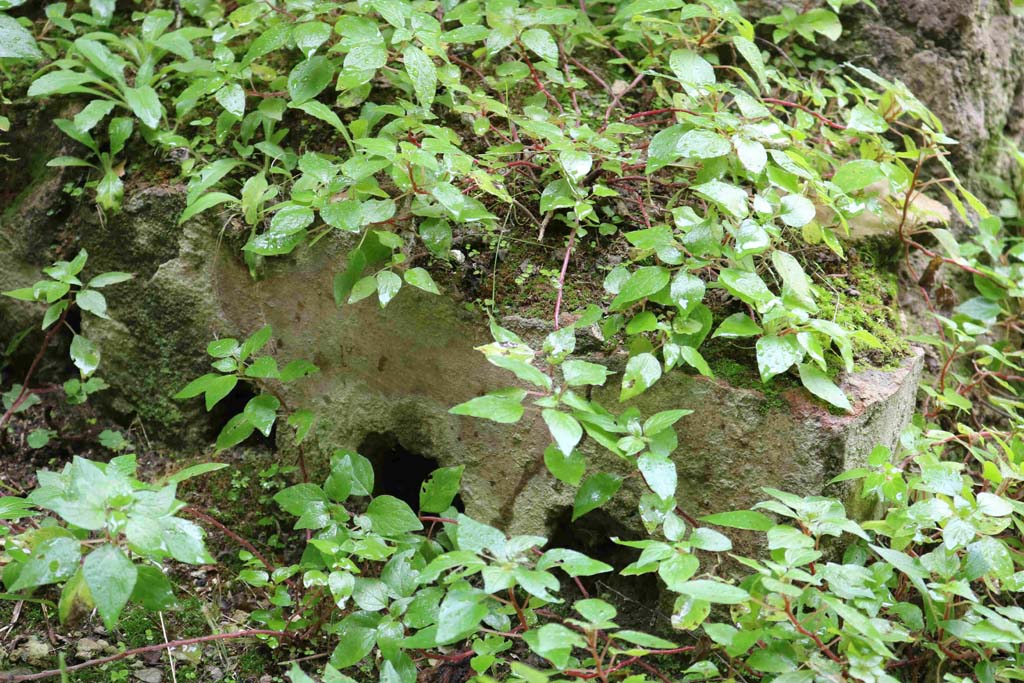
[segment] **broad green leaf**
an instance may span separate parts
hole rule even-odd
[[[226,423],[217,437],[215,444],[217,450],[221,450],[232,447],[241,443],[245,440],[255,431],[255,427],[244,414],[240,413],[233,417]]]
[[[173,609],[177,604],[171,583],[159,568],[151,565],[138,565],[136,582],[131,595],[130,600],[141,605],[146,609],[153,612]]]
[[[644,480],[654,493],[663,499],[669,499],[675,496],[677,484],[677,474],[675,464],[669,458],[651,453],[646,451],[637,458],[637,466],[642,475]]]
[[[233,390],[237,383],[238,379],[237,375],[222,375],[208,381],[207,386],[204,392],[206,411],[210,410]]]
[[[480,622],[488,613],[488,608],[483,602],[487,595],[482,591],[475,589],[457,589],[449,591],[441,603],[437,623],[436,644],[443,645],[461,640],[477,630]]]
[[[255,353],[259,352],[269,341],[272,335],[272,327],[269,325],[265,325],[247,338],[241,345],[239,349],[239,360],[243,362]]]
[[[576,184],[580,183],[590,172],[593,166],[593,159],[591,155],[585,152],[572,150],[561,152],[558,156],[558,160],[560,165],[569,179]]]
[[[756,273],[732,268],[724,268],[720,270],[718,282],[724,286],[730,293],[746,303],[759,307],[771,301],[775,298],[762,279]]]
[[[435,97],[437,85],[437,71],[432,59],[421,50],[413,45],[408,45],[403,52],[403,60],[407,74],[412,82],[416,96],[422,106],[428,108],[432,105]]]
[[[265,436],[269,436],[270,432],[277,417],[277,411],[280,406],[279,399],[269,394],[263,393],[252,398],[245,406],[243,413],[248,421]]]
[[[289,75],[287,85],[289,94],[294,104],[298,105],[314,98],[328,86],[334,78],[334,68],[330,60],[323,56],[314,56],[295,66]]]
[[[346,135],[347,131],[338,115],[333,112],[327,105],[315,100],[310,100],[297,104],[289,103],[290,108],[298,109],[330,125],[344,135]]]
[[[88,289],[97,289],[127,281],[134,277],[131,273],[119,272],[107,272],[96,276],[87,283]]]
[[[92,101],[74,116],[73,122],[75,127],[79,130],[85,132],[91,131],[104,118],[113,110],[116,105],[114,101],[97,99]]]
[[[683,134],[678,140],[675,146],[675,151],[677,155],[685,158],[710,159],[727,155],[731,152],[732,148],[728,139],[711,131],[700,129],[693,129]]]
[[[764,146],[759,142],[739,136],[733,136],[732,141],[736,149],[737,156],[744,168],[756,176],[761,174],[767,164],[768,157]]]
[[[734,46],[739,53],[750,66],[762,87],[767,90],[768,85],[764,59],[759,49],[754,42],[743,37],[737,35],[732,37],[732,41]]]
[[[292,32],[292,36],[298,49],[302,52],[304,57],[308,59],[318,48],[330,38],[332,31],[331,26],[321,21],[311,21],[296,25]]]
[[[27,94],[31,97],[42,97],[57,94],[62,94],[84,92],[83,85],[96,83],[98,79],[94,75],[73,71],[59,70],[61,71],[52,71],[37,78],[30,86]]]
[[[274,500],[283,509],[290,514],[297,517],[301,516],[314,506],[327,503],[327,498],[323,490],[317,485],[309,483],[301,483],[286,488],[274,495]]]
[[[605,366],[599,364],[576,360],[567,360],[562,363],[561,367],[566,384],[570,386],[595,385],[603,386],[607,377],[610,373]]]
[[[319,368],[315,364],[303,359],[299,359],[289,362],[280,372],[280,380],[285,383],[288,383],[319,372]]]
[[[577,491],[574,502],[572,520],[573,521],[608,502],[621,487],[622,481],[620,477],[610,473],[600,472],[586,479]]]
[[[644,422],[643,427],[644,434],[648,436],[653,436],[672,426],[682,418],[694,412],[688,409],[674,409],[659,412],[653,415]]]
[[[755,336],[762,333],[762,328],[745,313],[736,313],[731,315],[721,323],[712,336],[715,337],[734,338]]]
[[[618,310],[631,303],[652,295],[662,290],[670,283],[670,273],[666,268],[659,266],[644,266],[633,272],[621,287],[611,305],[611,310]]]
[[[22,565],[14,583],[9,587],[11,592],[59,582],[68,578],[78,569],[81,553],[79,541],[69,536],[58,536],[40,542],[32,551],[30,558]]]
[[[544,553],[542,557],[538,560],[536,565],[538,569],[547,569],[553,566],[558,566],[570,576],[590,576],[613,571],[612,566],[593,559],[577,551],[561,548],[555,548]]]
[[[177,484],[189,479],[229,467],[228,463],[203,463],[187,467],[173,474],[166,478],[167,484]]]
[[[658,575],[665,583],[667,588],[675,592],[679,592],[693,576],[699,568],[700,563],[697,557],[691,554],[674,552],[671,556],[658,564]]]
[[[424,512],[443,513],[451,506],[452,502],[458,494],[460,488],[462,475],[465,467],[461,465],[457,466],[440,468],[431,473],[430,478],[422,483],[419,496],[420,510]]]
[[[122,611],[132,594],[137,580],[138,571],[136,567],[116,546],[105,544],[97,548],[86,557],[82,567],[83,575],[93,600],[106,628],[113,630]]]
[[[714,378],[714,374],[707,362],[697,349],[690,346],[678,346],[679,357],[688,365],[697,370],[703,377]]]
[[[884,170],[876,160],[861,159],[849,162],[838,168],[831,180],[846,193],[853,193],[863,189],[885,178]]]
[[[568,455],[564,454],[556,445],[550,445],[545,449],[544,460],[546,467],[555,478],[572,486],[578,486],[585,471],[586,461],[582,454],[577,450]]]
[[[202,195],[193,202],[187,205],[178,220],[180,225],[196,215],[216,206],[227,202],[238,203],[238,199],[231,195],[221,192],[213,192]]]
[[[804,356],[804,351],[799,345],[795,335],[778,336],[768,335],[758,339],[756,343],[756,354],[759,371],[762,381],[766,382],[773,377],[786,371],[794,365],[800,363]]]
[[[815,218],[816,212],[814,205],[811,201],[802,195],[791,194],[782,198],[781,203],[781,211],[780,218],[784,224],[791,227],[798,228],[805,226]]]
[[[70,345],[70,356],[74,364],[80,371],[83,377],[88,377],[94,373],[99,366],[101,354],[99,350],[86,338],[80,334],[75,334]]]
[[[80,566],[76,572],[66,582],[61,592],[58,604],[58,617],[61,624],[65,624],[75,609],[76,604],[80,604],[83,609],[92,610],[94,606]]]
[[[844,392],[823,372],[815,365],[811,363],[799,365],[799,374],[803,385],[809,392],[840,409],[851,412],[852,406]]]
[[[558,46],[548,30],[536,28],[527,30],[522,33],[521,38],[523,44],[543,60],[550,62],[554,64],[558,62],[559,56]]]
[[[848,120],[847,128],[853,131],[869,133],[884,133],[888,128],[888,124],[882,116],[866,105],[862,103],[858,103],[851,111]]]
[[[495,392],[469,400],[450,409],[449,413],[489,419],[495,422],[508,424],[518,422],[524,412],[521,403],[526,394],[520,390],[507,390],[502,392]]]
[[[222,376],[214,373],[208,373],[192,381],[172,397],[176,399],[186,399],[195,397],[206,392],[211,385],[212,381]]]
[[[242,67],[247,66],[252,61],[284,46],[288,43],[294,24],[285,22],[270,27],[251,42],[247,51],[241,62]]]
[[[339,641],[331,657],[331,664],[338,668],[346,668],[359,662],[372,651],[376,641],[376,628],[379,616],[363,612],[355,612],[344,618],[338,628]]]
[[[739,529],[759,531],[767,531],[775,526],[775,522],[761,512],[745,510],[747,511],[737,511],[717,513],[702,517],[701,521],[720,526]]]
[[[440,294],[438,288],[428,271],[419,267],[409,269],[405,272],[404,278],[407,283],[424,291],[434,294]]]
[[[239,342],[233,338],[223,338],[210,342],[207,346],[206,351],[209,356],[216,358],[224,358],[233,355],[239,347]]]
[[[376,289],[380,305],[383,309],[390,302],[400,289],[402,285],[402,279],[396,274],[389,270],[383,270],[376,275],[377,286]]]
[[[245,112],[246,98],[244,90],[238,83],[232,83],[221,88],[215,94],[215,100],[229,113],[239,119],[243,117]]]
[[[698,194],[715,203],[729,214],[737,218],[745,218],[749,212],[747,191],[735,185],[717,180],[713,180],[702,184],[690,186],[690,189]]]
[[[366,515],[371,519],[374,531],[386,536],[395,536],[404,534],[408,532],[421,530],[423,527],[417,516],[404,501],[389,495],[375,497],[367,509]]]
[[[620,395],[620,402],[626,401],[642,393],[659,380],[662,374],[661,364],[656,357],[649,353],[641,353],[629,359],[623,377]]]
[[[675,591],[699,600],[717,604],[737,604],[745,602],[750,599],[749,593],[741,588],[720,581],[704,580],[686,581],[680,585],[676,586]]]
[[[108,319],[106,299],[101,293],[90,289],[78,291],[75,298],[76,302],[79,308],[101,318]]]
[[[582,635],[560,624],[554,623],[548,623],[536,629],[532,629],[524,634],[523,638],[533,651],[550,660],[557,668],[565,668],[568,664],[573,648],[582,648],[586,646]]]
[[[203,530],[193,522],[175,517],[163,517],[160,521],[162,535],[168,551],[173,558],[179,562],[190,564],[208,564],[214,561],[207,551],[203,539]]]
[[[700,92],[701,87],[716,83],[716,78],[712,65],[697,53],[689,50],[674,50],[669,57],[669,66],[676,77],[690,92]]]
[[[583,431],[578,421],[567,413],[551,409],[543,409],[542,416],[559,449],[565,456],[570,456],[582,437]]]
[[[123,92],[126,101],[135,115],[147,128],[156,129],[160,124],[164,112],[163,107],[155,90],[147,85],[134,88],[125,88]]]
[[[39,48],[33,35],[19,23],[16,19],[0,12],[0,59],[14,59],[36,61],[42,59],[43,55]]]

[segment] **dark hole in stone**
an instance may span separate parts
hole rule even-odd
[[[619,610],[615,622],[625,628],[663,630],[670,628],[669,605],[660,604],[662,592],[656,573],[622,577],[620,571],[639,557],[640,551],[620,545],[611,540],[614,536],[624,540],[633,540],[637,535],[602,509],[594,510],[572,523],[572,508],[566,508],[552,513],[549,526],[553,530],[547,547],[572,549],[613,566],[614,571],[587,577],[580,577],[580,581],[592,598],[600,598],[614,605]],[[572,590],[576,590],[575,581],[562,584]]]
[[[421,486],[439,466],[435,460],[405,448],[393,433],[368,433],[357,451],[369,460],[373,466],[375,475],[374,495],[389,495],[403,500],[414,510],[419,511],[419,496]],[[457,495],[452,503],[459,512],[465,511],[461,497]]]

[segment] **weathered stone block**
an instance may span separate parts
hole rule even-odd
[[[206,416],[198,401],[178,402],[170,397],[188,381],[206,370],[205,344],[214,337],[243,337],[270,323],[276,332],[273,350],[281,363],[300,357],[315,362],[322,372],[286,388],[288,405],[313,409],[320,418],[306,455],[322,463],[334,449],[360,449],[377,462],[379,481],[414,498],[421,479],[432,466],[465,465],[463,501],[468,513],[517,533],[557,532],[572,504],[573,490],[549,476],[541,456],[550,439],[538,410],[532,408],[517,425],[505,425],[448,414],[449,407],[510,383],[511,375],[490,365],[474,347],[491,341],[484,316],[449,299],[407,288],[384,310],[372,299],[338,308],[333,301],[331,276],[343,269],[347,243],[326,241],[268,265],[261,279],[253,280],[233,245],[222,244],[220,226],[210,218],[176,226],[182,201],[180,188],[143,189],[126,198],[124,211],[104,223],[87,216],[77,223],[82,244],[97,256],[90,269],[133,271],[137,280],[107,291],[113,322],[85,319],[85,331],[103,349],[103,375],[113,388],[103,400],[120,414],[140,417],[149,435],[185,445],[202,445],[227,417],[222,413]],[[645,414],[679,406],[696,411],[678,423],[679,502],[693,515],[747,507],[761,499],[764,485],[804,494],[826,493],[830,478],[862,463],[874,444],[892,445],[912,413],[921,362],[917,355],[892,372],[870,370],[844,379],[844,386],[856,406],[851,415],[835,415],[801,389],[788,389],[769,400],[761,391],[674,371],[634,401]],[[619,533],[640,529],[635,508],[641,482],[628,476],[621,493],[602,515],[581,522],[613,518]],[[608,470],[628,475],[634,467],[584,440],[589,472]],[[594,398],[616,411],[618,386],[595,388]],[[516,319],[509,324],[531,337],[542,336],[547,326]],[[278,441],[286,455],[291,447],[284,436]]]

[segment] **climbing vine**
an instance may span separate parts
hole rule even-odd
[[[339,308],[373,297],[385,308],[408,287],[441,296],[457,239],[525,239],[559,246],[561,268],[551,277],[550,331],[537,349],[492,316],[492,342],[478,349],[509,376],[509,386],[451,407],[451,413],[508,424],[538,412],[551,437],[542,460],[553,477],[575,488],[574,521],[614,499],[624,482],[620,474],[592,471],[578,447],[585,437],[620,459],[646,488],[638,503],[646,537],[612,540],[639,553],[624,569],[534,536],[512,536],[457,511],[462,466],[437,469],[421,489],[418,508],[391,495],[374,495],[374,469],[362,454],[339,449],[318,481],[301,449],[318,416],[288,401],[283,386],[318,372],[306,359],[277,367],[270,326],[208,344],[212,371],[166,392],[212,409],[244,386],[251,394],[215,440],[219,452],[259,434],[289,440],[299,453],[301,481],[278,491],[273,500],[307,538],[298,561],[271,559],[212,517],[176,499],[176,484],[218,466],[197,466],[152,484],[139,481],[130,454],[100,464],[78,457],[60,473],[40,471],[35,492],[0,499],[3,581],[11,595],[59,587],[58,617],[94,607],[110,629],[130,601],[160,611],[176,600],[162,563],[209,563],[198,520],[241,543],[239,580],[266,598],[251,628],[208,638],[259,637],[271,648],[327,639],[332,645],[321,679],[414,683],[428,664],[466,662],[477,680],[765,680],[780,681],[1014,680],[1021,677],[1022,491],[1020,304],[1022,271],[1020,188],[1007,184],[995,215],[957,179],[941,122],[901,83],[814,55],[816,40],[840,38],[842,0],[749,20],[731,0],[564,3],[547,0],[176,3],[149,3],[122,17],[111,2],[49,3],[37,21],[0,14],[1,59],[36,64],[27,95],[76,102],[74,113],[53,122],[80,150],[49,165],[80,168],[99,212],[117,212],[124,197],[125,153],[137,147],[176,158],[187,199],[178,223],[216,217],[255,279],[274,261],[336,241],[347,249],[345,270],[329,274]],[[709,355],[731,355],[754,365],[765,385],[789,375],[832,411],[856,410],[839,377],[899,355],[866,326],[840,323],[841,306],[822,260],[841,261],[866,230],[898,254],[928,315],[909,340],[929,347],[936,371],[923,386],[924,406],[895,449],[876,447],[864,468],[841,474],[882,510],[875,520],[854,519],[839,500],[769,490],[755,509],[694,517],[672,459],[687,406],[645,415],[631,402],[673,371],[715,377]],[[0,430],[57,386],[33,386],[34,369],[58,332],[71,334],[70,357],[80,374],[59,387],[73,404],[106,387],[97,374],[100,353],[67,319],[72,308],[105,319],[104,286],[133,286],[126,273],[103,273],[83,282],[86,251],[45,271],[50,279],[5,295],[45,304],[42,348],[23,381],[6,392]],[[671,628],[651,633],[625,627],[616,605],[590,594],[589,577],[657,575]],[[582,252],[614,249],[622,256],[601,273],[602,289],[571,311],[565,296]],[[577,334],[594,328],[609,351],[603,358],[577,353]],[[756,534],[759,557],[738,556],[732,535],[736,530]],[[589,389],[615,382],[619,405],[601,405]],[[61,674],[56,670],[0,678],[22,682]],[[925,197],[926,190],[954,206],[952,218]],[[313,680],[293,663],[292,683]]]

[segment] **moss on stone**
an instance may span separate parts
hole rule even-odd
[[[859,369],[879,368],[894,369],[910,352],[909,344],[903,335],[903,325],[900,318],[897,301],[897,277],[894,271],[887,268],[886,260],[891,257],[884,251],[864,248],[849,259],[845,278],[837,279],[820,287],[821,316],[833,321],[852,333],[867,332],[880,342],[880,348],[854,335],[853,346]]]

